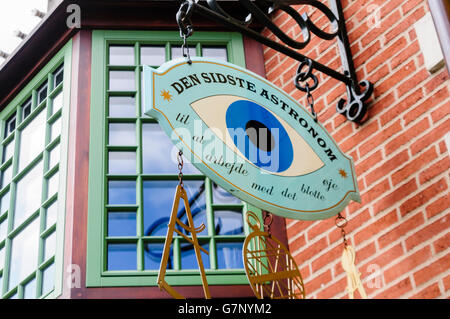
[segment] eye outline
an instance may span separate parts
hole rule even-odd
[[[315,172],[324,167],[325,163],[320,158],[314,150],[298,132],[282,118],[267,107],[253,100],[236,95],[226,94],[218,94],[204,97],[189,104],[192,109],[213,134],[221,140],[227,148],[231,149],[232,152],[259,170],[266,174],[289,177],[304,176]],[[249,101],[268,111],[282,126],[287,132],[293,146],[294,154],[291,166],[286,170],[282,172],[272,172],[258,166],[253,163],[238,149],[228,131],[225,119],[226,112],[232,103],[240,100]],[[307,160],[296,160],[295,152],[300,149],[306,152]],[[200,113],[200,109],[208,110],[204,113],[213,111],[216,117],[212,120],[205,120],[205,114]],[[229,101],[224,103],[212,103],[211,99],[229,99]],[[211,108],[210,104],[217,105],[227,105],[221,108],[217,107]],[[217,124],[222,122],[222,128]],[[292,134],[296,135],[295,139],[292,138]],[[222,134],[216,134],[219,130]],[[300,172],[295,173],[296,169]]]

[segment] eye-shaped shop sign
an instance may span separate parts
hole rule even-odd
[[[146,114],[157,119],[160,125],[175,144],[195,167],[223,188],[242,200],[278,215],[294,219],[311,220],[328,218],[341,212],[351,200],[360,201],[352,159],[344,154],[320,123],[316,123],[310,113],[279,88],[256,74],[235,65],[205,58],[192,58],[192,65],[184,59],[169,61],[157,69],[144,66],[144,106]]]

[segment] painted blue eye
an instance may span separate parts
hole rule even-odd
[[[248,99],[233,95],[216,95],[203,98],[191,103],[191,107],[210,129],[208,133],[204,133],[206,141],[212,134],[217,137],[236,155],[255,166],[271,174],[283,176],[296,176],[308,174],[321,168],[324,164],[311,147],[289,124],[262,105]],[[229,161],[235,161],[236,159],[229,160],[228,153],[219,152],[217,156],[220,160],[221,155]],[[204,150],[208,147],[208,152],[212,152],[210,144],[202,145]]]
[[[239,151],[252,163],[257,166],[270,172],[277,173],[283,172],[289,168],[293,161],[293,148],[291,140],[288,134],[283,126],[274,115],[265,108],[249,100],[239,100],[230,104],[226,112],[226,125],[229,133]]]

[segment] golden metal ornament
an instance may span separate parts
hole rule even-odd
[[[347,290],[349,294],[349,299],[354,299],[354,291],[358,290],[362,299],[368,299],[366,294],[360,278],[360,274],[357,269],[355,265],[355,251],[353,247],[348,244],[346,237],[345,227],[347,226],[347,222],[346,218],[339,213],[335,220],[335,224],[341,231],[344,246],[344,250],[342,255],[341,262],[343,268],[347,274]]]
[[[173,297],[177,299],[186,299],[165,281],[165,275],[174,232],[183,237],[187,241],[193,245],[198,264],[200,271],[205,298],[210,300],[210,294],[200,251],[202,251],[208,255],[208,251],[199,245],[196,234],[201,232],[205,229],[205,225],[203,223],[197,228],[195,228],[187,195],[180,178],[180,185],[177,186],[171,214],[163,252],[157,282],[159,287],[169,293]],[[183,199],[186,211],[186,215],[188,219],[189,226],[185,225],[177,216],[180,199]],[[190,233],[192,238],[190,238],[175,228],[177,223],[180,226],[185,230]]]
[[[354,299],[354,293],[357,289],[363,299],[367,299],[367,296],[360,278],[360,274],[357,269],[355,265],[355,252],[352,246],[346,245],[343,252],[341,260],[342,267],[346,271],[347,275],[347,290],[349,294],[349,299]]]
[[[246,274],[252,289],[256,297],[260,299],[266,298],[275,299],[286,299],[305,298],[305,292],[302,278],[296,263],[286,247],[276,238],[269,233],[261,231],[261,224],[255,213],[247,211],[247,222],[253,232],[247,236],[243,246],[243,255]]]

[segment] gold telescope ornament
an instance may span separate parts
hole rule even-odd
[[[178,155],[179,181],[179,185],[177,185],[169,223],[161,261],[157,283],[160,289],[163,289],[170,294],[173,298],[180,299],[186,299],[165,281],[165,276],[174,232],[183,237],[188,242],[193,245],[201,276],[204,294],[206,299],[210,299],[210,293],[201,256],[201,251],[208,255],[210,253],[198,244],[197,234],[202,232],[206,226],[202,223],[199,227],[195,228],[186,191],[183,186],[182,174],[183,162],[181,150]],[[177,216],[180,199],[183,200],[189,225],[184,224]],[[177,229],[176,224],[192,235],[191,238],[187,236]]]
[[[254,212],[248,211],[246,216],[247,222],[252,231],[246,238],[243,247],[243,257],[246,274],[252,289],[256,297],[260,299],[266,298],[275,299],[305,299],[305,291],[301,275],[296,263],[292,256],[286,248],[277,238],[270,234],[270,228],[268,232],[262,231],[260,220]]]

